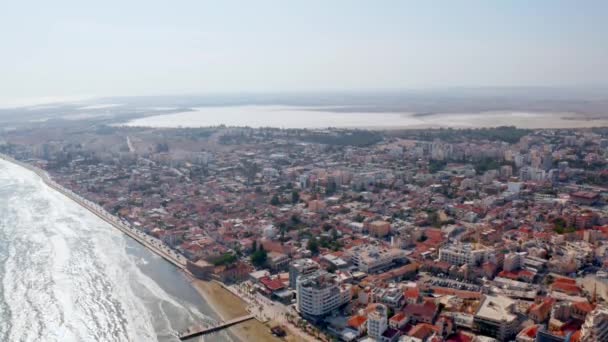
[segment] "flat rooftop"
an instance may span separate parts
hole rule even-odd
[[[511,309],[515,303],[515,301],[507,297],[501,296],[486,296],[483,302],[480,306],[475,316],[484,319],[494,321],[511,321],[516,319],[516,315],[511,312]]]

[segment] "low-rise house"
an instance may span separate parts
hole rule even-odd
[[[424,299],[423,303],[415,303],[406,305],[403,311],[410,319],[411,323],[426,323],[433,324],[435,318],[438,311],[438,306],[430,299]]]

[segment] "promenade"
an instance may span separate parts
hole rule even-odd
[[[127,235],[142,245],[183,271],[186,276],[194,279],[193,275],[187,270],[186,265],[187,261],[185,257],[172,250],[161,241],[137,229],[131,227],[117,217],[109,213],[102,207],[84,198],[54,181],[47,172],[34,166],[14,159],[6,155],[0,153],[0,158],[6,161],[17,165],[27,169],[35,173],[48,186],[64,195],[123,233]],[[196,332],[199,334],[205,334],[231,327],[240,323],[247,320],[254,319],[262,324],[261,318],[253,314],[242,316],[235,320],[229,320]],[[259,335],[252,335],[267,340],[273,335],[263,335],[268,333],[266,326],[262,325],[253,331]],[[218,281],[213,281],[221,285],[222,290],[235,295],[249,305],[249,302],[243,296],[232,290],[224,284]],[[252,332],[237,331],[237,335],[241,341],[247,340],[246,336]],[[204,300],[210,300],[204,294],[203,296]]]

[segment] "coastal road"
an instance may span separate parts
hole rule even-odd
[[[127,145],[129,149],[129,152],[133,152],[134,154],[135,150],[135,149],[131,141],[129,136],[127,136],[126,139]]]
[[[289,306],[271,300],[257,292],[253,293],[248,292],[252,285],[248,282],[247,282],[236,285],[229,286],[229,290],[244,300],[249,304],[248,310],[258,317],[259,321],[267,321],[269,320],[281,325],[288,329],[292,336],[297,341],[318,341],[317,339],[305,332],[288,321],[287,316],[299,317],[299,314]]]

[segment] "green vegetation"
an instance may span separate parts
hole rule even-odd
[[[246,159],[242,159],[244,160],[241,160],[241,167],[240,169],[247,181],[248,186],[254,181],[257,174],[261,169],[259,165]]]
[[[300,195],[298,191],[297,190],[293,190],[291,196],[292,194],[292,203],[294,204],[299,203],[300,199]]]
[[[342,246],[342,244],[337,239],[337,234],[338,233],[334,234],[335,230],[335,228],[332,232],[332,237],[328,238],[324,236],[321,237],[318,242],[321,247],[329,249],[335,251],[339,250]]]
[[[435,173],[444,169],[447,164],[445,161],[431,160],[430,160],[428,168],[430,173]]]
[[[594,172],[588,172],[585,178],[584,179],[584,183],[585,183],[602,186],[608,186],[608,172],[600,172],[602,173]]]
[[[333,132],[329,133],[323,132],[318,132],[303,130],[297,130],[297,139],[303,141],[324,144],[342,146],[358,146],[363,147],[372,145],[382,141],[382,135],[378,132],[362,130],[344,131]]]
[[[279,198],[277,194],[274,194],[271,199],[270,204],[274,206],[277,206],[281,204],[279,203],[281,203]]]
[[[399,137],[408,139],[412,139],[430,141],[437,139],[448,142],[461,142],[467,140],[478,140],[501,141],[509,143],[516,143],[524,136],[530,133],[532,130],[524,129],[520,129],[513,126],[502,126],[494,128],[458,129],[449,128],[414,130],[399,131],[392,133]]]
[[[169,147],[168,143],[165,142],[156,144],[155,149],[157,153],[169,152]]]
[[[427,212],[428,215],[427,220],[429,224],[436,228],[440,228],[442,225],[442,224],[440,220],[439,215],[436,210],[432,210]]]
[[[325,189],[325,195],[330,196],[334,194],[337,190],[337,185],[335,182],[331,181],[329,181]]]
[[[107,125],[100,125],[95,128],[95,133],[98,134],[103,135],[107,135],[114,134],[117,130],[117,128],[113,126]]]
[[[498,169],[502,166],[505,165],[510,165],[514,167],[516,167],[515,166],[513,162],[505,162],[499,161],[493,158],[483,158],[483,159],[475,161],[472,163],[477,173],[478,174],[482,174],[487,171],[489,170]]]
[[[567,228],[567,222],[562,218],[558,218],[553,221],[554,225],[554,231],[558,234],[563,235],[561,234],[572,233],[576,231],[576,228],[571,226]]]
[[[223,265],[228,265],[233,263],[237,260],[237,256],[233,253],[227,252],[218,257],[214,258],[210,260],[211,263],[216,266]]]
[[[336,251],[343,247],[342,243],[337,239],[339,238],[337,230],[330,225],[327,225],[329,229],[323,229],[327,231],[330,230],[330,236],[328,237],[324,235],[319,238],[314,236],[310,236],[307,246],[307,249],[310,250],[313,255],[318,255],[320,251],[319,250],[320,247]]]
[[[258,249],[253,252],[251,256],[251,263],[257,267],[261,267],[265,265],[267,260],[267,253],[262,245]],[[254,249],[256,245],[254,243]]]
[[[308,250],[314,255],[318,255],[319,253],[319,245],[316,239],[317,238],[311,237],[308,242],[307,247]]]
[[[255,139],[251,134],[247,134],[242,131],[237,132],[231,132],[223,134],[219,137],[218,142],[222,145],[237,145],[248,144],[253,143]]]

